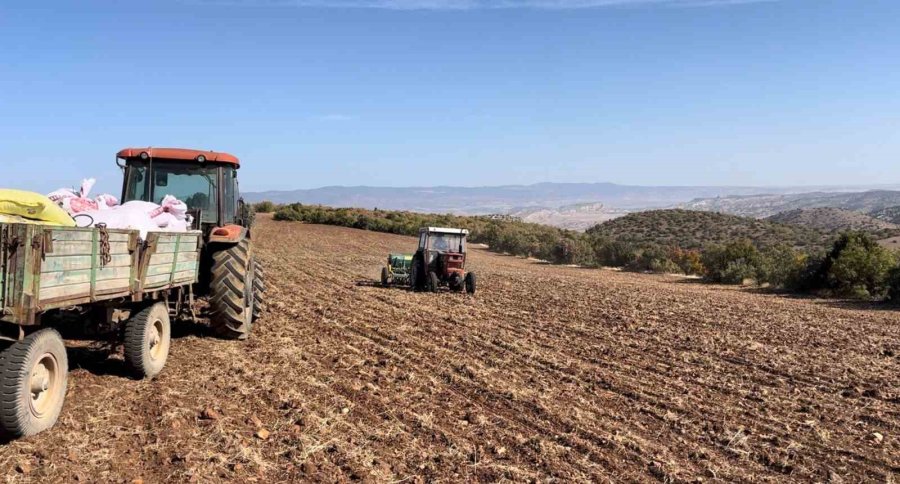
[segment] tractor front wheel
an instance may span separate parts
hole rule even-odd
[[[465,281],[465,289],[468,294],[474,294],[476,291],[476,278],[475,273],[471,272],[466,274]]]
[[[217,251],[213,254],[212,277],[210,285],[210,314],[211,324],[215,332],[223,338],[242,340],[248,338],[251,330],[256,299],[254,292],[254,279],[256,265],[250,251],[250,241],[246,239],[235,245]]]

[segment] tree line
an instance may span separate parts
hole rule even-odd
[[[824,295],[865,299],[900,299],[900,263],[895,253],[881,246],[867,233],[849,232],[840,234],[824,249],[800,248],[786,244],[766,244],[762,247],[747,238],[689,248],[638,241],[631,237],[610,237],[598,231],[578,232],[537,224],[486,216],[469,216],[348,208],[333,208],[314,205],[293,204],[276,206],[268,201],[255,205],[256,212],[274,212],[275,220],[334,225],[395,234],[415,236],[421,226],[439,226],[468,228],[471,242],[485,244],[493,251],[524,257],[538,258],[555,264],[566,264],[590,267],[614,267],[629,271],[684,274],[699,276],[710,282],[729,284],[752,284],[794,292],[812,292]]]

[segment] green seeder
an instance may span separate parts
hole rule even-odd
[[[382,285],[389,286],[394,284],[409,285],[413,256],[412,254],[392,254],[388,254],[387,266],[382,269],[381,279]]]

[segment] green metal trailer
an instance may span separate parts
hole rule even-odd
[[[65,347],[59,332],[47,326],[49,313],[104,314],[104,318],[90,321],[120,329],[124,344],[125,362],[136,376],[151,378],[161,371],[167,358],[170,342],[170,316],[193,316],[193,285],[198,282],[202,233],[198,231],[180,233],[150,232],[143,241],[137,231],[99,228],[67,228],[30,224],[0,224],[0,344],[0,385],[5,393],[0,396],[0,430],[14,437],[32,435],[53,426],[62,409],[68,368]]]

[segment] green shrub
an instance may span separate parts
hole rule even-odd
[[[760,270],[758,266],[749,260],[742,259],[728,261],[721,274],[719,282],[727,284],[743,284],[749,281],[758,282]]]
[[[763,261],[759,251],[749,240],[744,240],[710,247],[705,250],[702,257],[702,263],[706,270],[705,278],[712,282],[731,284],[741,284],[746,280],[751,279],[758,282],[762,271]]]
[[[271,213],[276,210],[276,206],[273,202],[269,201],[263,201],[253,205],[253,208],[256,213]]]
[[[667,251],[661,247],[655,246],[649,246],[639,251],[639,255],[625,268],[635,271],[647,271],[660,273],[669,272],[680,272],[679,268],[669,259]]]
[[[772,287],[795,290],[803,287],[807,271],[809,257],[807,253],[799,251],[787,245],[781,244],[763,250],[761,254],[761,264],[759,276],[759,282],[771,285]]]
[[[896,267],[896,259],[893,253],[882,247],[869,235],[861,232],[844,233],[836,242],[822,264],[819,280],[824,279],[828,287],[838,295],[865,299],[885,297],[888,293],[890,272]]]
[[[888,299],[894,303],[900,302],[900,267],[894,267],[890,272],[888,276]]]
[[[663,259],[655,259],[651,260],[649,265],[648,270],[655,273],[670,274],[679,274],[683,272],[680,266],[673,261],[667,258]]]
[[[632,244],[620,241],[610,241],[603,243],[594,243],[594,260],[597,265],[612,267],[626,267],[633,266],[638,258],[638,249]]]
[[[669,257],[679,268],[681,273],[689,275],[701,275],[705,274],[706,270],[702,262],[702,254],[700,250],[694,249],[683,249],[678,247],[670,248]]]

